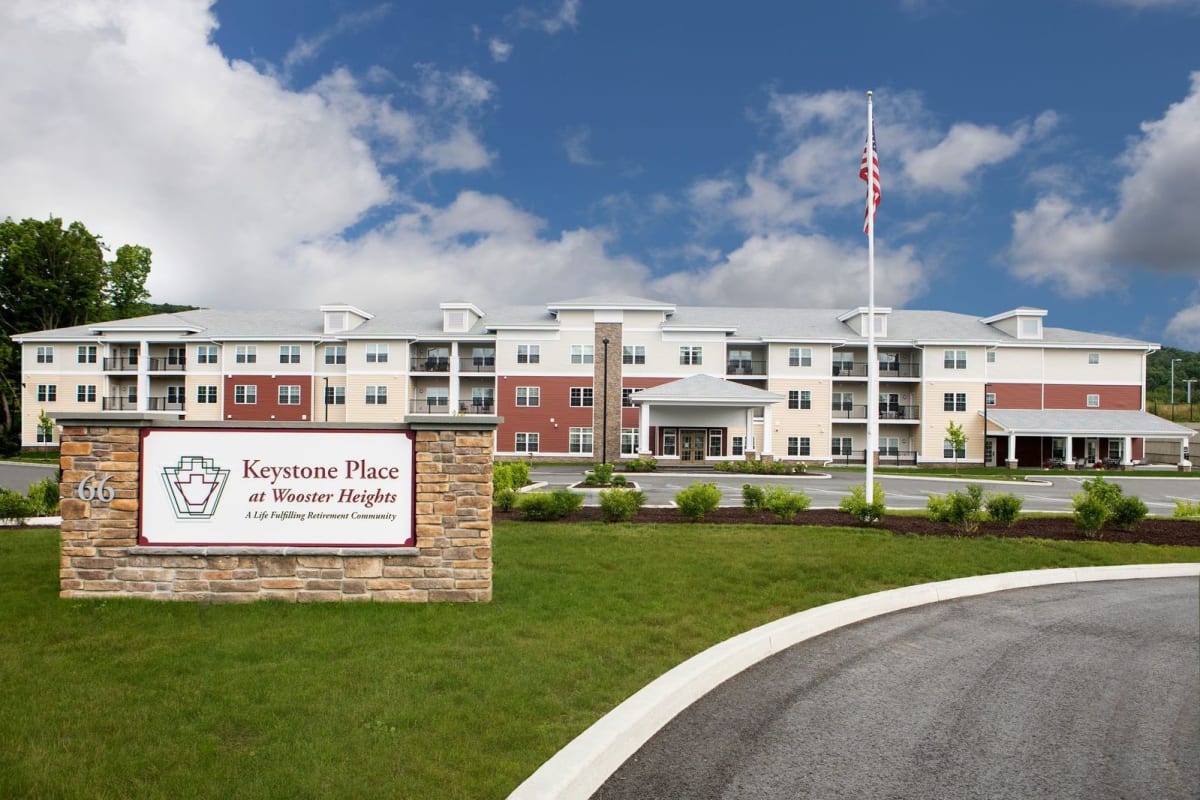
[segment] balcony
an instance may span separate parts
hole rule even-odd
[[[916,362],[889,362],[879,364],[879,378],[883,381],[902,378],[920,378],[920,364]],[[834,362],[832,366],[832,373],[834,377],[843,377],[864,378],[868,377],[868,364],[861,362]]]
[[[843,406],[838,407],[833,407],[831,414],[834,421],[843,419],[866,420],[867,416],[867,404]]]
[[[732,359],[727,362],[727,375],[758,375],[765,376],[767,373],[767,362],[764,360],[740,359]]]
[[[484,372],[488,373],[495,372],[495,355],[476,355],[472,356],[459,358],[459,368],[461,372]]]
[[[428,373],[446,373],[450,371],[450,360],[449,356],[419,356],[410,359],[410,370],[415,373],[419,372]]]
[[[184,371],[186,367],[186,357],[182,356],[177,356],[173,357],[149,357],[147,365],[148,371],[153,372],[175,372]]]
[[[469,401],[459,401],[457,411],[453,412],[448,399],[436,398],[427,401],[413,400],[409,401],[409,414],[424,414],[447,415],[454,413],[462,415],[493,415],[495,411],[494,401],[487,399],[473,399]]]
[[[125,411],[137,411],[138,402],[136,398],[122,397],[104,397],[102,400],[102,410]]]
[[[879,466],[904,466],[916,464],[916,451],[887,450],[879,452]],[[859,464],[866,465],[866,449],[863,450],[853,450],[846,453],[831,455],[830,463],[840,465],[854,465]]]
[[[879,420],[894,420],[919,421],[920,417],[920,406],[908,405],[898,406],[890,405],[886,407],[880,405]]]
[[[106,372],[132,372],[137,370],[138,359],[136,357],[132,358],[111,358],[107,357],[102,359],[102,370]]]
[[[147,407],[149,411],[175,411],[182,412],[186,409],[182,398],[158,396],[152,396],[147,398],[148,402]]]

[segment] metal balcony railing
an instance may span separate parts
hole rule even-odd
[[[909,362],[887,363],[881,362],[879,366],[879,380],[886,380],[898,378],[920,378],[920,364],[916,362]],[[868,364],[861,362],[852,363],[840,362],[834,362],[832,366],[832,373],[834,377],[857,377],[864,378],[868,377]]]
[[[446,372],[450,372],[450,360],[449,356],[419,356],[410,359],[410,370],[413,372],[426,372],[431,373]]]
[[[835,406],[831,411],[833,420],[844,419],[858,419],[865,420],[867,417],[867,404],[856,405],[843,405],[839,407]]]
[[[162,396],[152,396],[147,398],[148,402],[148,410],[153,411],[185,411],[185,404],[183,398],[170,398]]]
[[[138,358],[114,358],[106,357],[102,359],[102,367],[103,371],[137,371]]]
[[[920,416],[920,407],[915,405],[902,405],[898,406],[892,405],[885,406],[881,405],[879,412],[879,420],[919,420]]]
[[[459,357],[459,369],[463,372],[495,372],[495,355],[473,355],[475,356]]]
[[[137,410],[137,399],[125,397],[104,397],[102,400],[102,410],[130,411]]]
[[[451,414],[451,409],[448,398],[435,398],[431,400],[410,400],[409,405],[409,413],[418,414]]]
[[[835,464],[851,465],[852,464],[866,464],[865,458],[866,450],[852,450],[838,454],[831,455],[831,462]]]
[[[742,359],[729,359],[727,362],[727,375],[767,375],[767,362],[764,360]]]
[[[149,357],[147,365],[148,371],[154,372],[183,371],[186,369],[186,357],[182,356],[174,357]]]

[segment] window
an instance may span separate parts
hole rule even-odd
[[[663,431],[663,446],[662,455],[667,456],[675,456],[677,443],[677,429],[668,429]]]
[[[792,436],[787,438],[787,454],[790,456],[807,456],[811,455],[811,437],[796,437]]]
[[[837,411],[850,412],[853,408],[853,394],[850,392],[832,392],[832,410]]]
[[[622,455],[636,456],[639,451],[639,445],[640,433],[639,428],[621,428],[621,438],[620,451]]]
[[[337,386],[325,386],[325,405],[345,405],[345,387]]]
[[[387,404],[387,386],[381,386],[369,385],[365,387],[365,403],[368,405],[382,405]]]
[[[1098,408],[1100,405],[1100,394],[1086,394],[1086,405],[1090,408]]]
[[[53,430],[47,431],[40,426],[36,428],[35,434],[36,436],[35,442],[39,444],[53,444]]]
[[[77,349],[77,363],[91,363],[93,364],[97,362],[97,345],[80,345]]]
[[[57,396],[57,386],[54,384],[39,384],[37,387],[37,402],[56,402]]]
[[[854,361],[853,354],[842,352],[835,352],[833,355],[833,376],[844,375],[849,375],[853,374],[854,368]]]
[[[570,387],[570,405],[576,407],[589,407],[593,406],[593,389],[590,387]]]
[[[516,394],[515,405],[520,407],[522,406],[533,407],[540,406],[540,387],[516,387]]]
[[[54,363],[54,348],[49,346],[38,346],[36,353],[36,361],[40,364]]]
[[[623,346],[622,359],[622,364],[645,364],[645,346],[639,345],[633,346]]]
[[[1066,441],[1064,437],[1051,438],[1051,458],[1061,460],[1059,461],[1066,459],[1065,450],[1065,443]]]
[[[471,390],[471,407],[474,413],[490,413],[494,406],[494,389],[490,387],[473,387]]]
[[[1088,353],[1087,360],[1088,365],[1100,365],[1100,355],[1097,351],[1092,353]]]
[[[801,348],[795,347],[789,349],[789,366],[796,367],[798,366],[807,367],[812,365],[812,352],[811,348]]]
[[[591,428],[577,427],[573,427],[569,429],[569,453],[591,454],[593,451],[593,432]]]
[[[745,436],[731,436],[731,456],[744,456],[744,446]]]
[[[632,400],[633,395],[642,391],[642,388],[622,388],[622,407],[634,407]]]
[[[170,405],[183,405],[185,402],[185,386],[169,386],[167,389],[166,402]]]
[[[881,375],[885,373],[899,373],[899,359],[897,353],[877,353],[878,358],[879,370]]]
[[[126,388],[126,397],[128,402],[132,404],[137,402],[137,389],[136,385],[131,385]]]
[[[986,354],[986,359],[987,363],[996,363],[996,351],[992,350],[988,350]]]
[[[540,442],[539,441],[540,437],[539,433],[533,432],[531,433],[519,432],[515,434],[514,450],[518,452],[526,452],[530,453],[539,451]]]
[[[811,390],[801,390],[799,399],[800,403],[800,409],[804,410],[808,410],[812,408],[811,394]]]
[[[96,400],[96,385],[77,385],[77,402],[83,402],[94,403]]]
[[[881,437],[879,451],[881,455],[895,456],[899,455],[899,437]]]
[[[278,388],[278,405],[299,405],[301,401],[301,387],[298,385],[280,385]]]
[[[708,457],[719,457],[723,455],[723,443],[722,432],[719,430],[713,430],[709,432],[708,441]]]
[[[986,405],[990,406],[994,406],[996,403],[996,394],[993,392],[989,392],[985,394],[985,401]]]
[[[330,345],[325,347],[324,356],[324,363],[327,365],[344,365],[346,362],[346,349],[344,345]]]
[[[279,348],[279,363],[284,364],[296,364],[300,363],[300,345],[281,345]]]
[[[943,443],[943,457],[948,459],[951,458],[965,458],[965,444],[956,451],[953,442],[949,439],[945,439]]]
[[[944,400],[944,411],[966,411],[966,393],[948,393],[943,394]]]
[[[536,364],[540,363],[540,345],[532,344],[522,344],[517,346],[517,364]]]
[[[218,350],[216,345],[202,345],[197,347],[197,364],[217,364],[217,354]]]
[[[217,385],[201,385],[197,387],[196,403],[201,404],[217,404]]]
[[[1123,460],[1123,447],[1124,443],[1123,439],[1111,438],[1108,441],[1108,458],[1113,459],[1119,459]]]
[[[257,400],[257,385],[235,385],[234,390],[234,400],[235,404],[256,404]]]
[[[944,369],[966,369],[967,365],[966,354],[966,350],[944,350]]]
[[[800,394],[799,390],[788,390],[788,409],[799,409],[800,405]]]
[[[594,364],[594,345],[571,345],[571,364]]]
[[[852,454],[852,441],[851,437],[833,437],[831,441],[831,451],[832,455],[843,455],[848,456]]]
[[[250,345],[236,346],[235,357],[235,362],[240,364],[243,363],[249,364],[256,363],[257,359],[256,350],[256,346]]]
[[[684,346],[679,348],[679,363],[682,365],[702,365],[702,347],[696,346]]]
[[[753,374],[753,355],[751,351],[747,350],[730,350],[728,353],[728,373],[733,374]]]
[[[1041,321],[1036,318],[1021,318],[1019,324],[1019,334],[1020,338],[1040,338],[1040,329]]]
[[[384,343],[370,343],[366,345],[365,357],[366,363],[388,363],[388,344]]]
[[[431,409],[435,407],[448,407],[449,403],[449,388],[437,387],[426,390],[426,400],[427,404]]]
[[[186,348],[180,347],[171,347],[167,349],[167,366],[184,366],[186,362]],[[136,352],[131,350],[130,357],[132,362],[136,364]]]
[[[473,369],[478,370],[494,367],[495,363],[495,352],[494,348],[487,348],[477,347],[472,350],[472,360],[471,365]]]

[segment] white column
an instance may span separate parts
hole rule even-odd
[[[450,414],[457,414],[459,410],[460,389],[459,382],[460,369],[459,358],[459,344],[456,340],[451,342],[449,388],[448,400],[449,406],[448,410]]]
[[[149,407],[150,383],[149,369],[150,355],[149,343],[146,339],[139,343],[139,353],[137,373],[137,411],[146,411]]]
[[[1189,437],[1184,437],[1180,439],[1180,444],[1181,448],[1179,466],[1190,466],[1189,453]],[[1187,452],[1189,455],[1185,455]]]
[[[772,405],[765,405],[763,408],[763,431],[762,435],[763,441],[759,453],[762,455],[773,455],[773,438]]]
[[[1127,466],[1132,465],[1132,436],[1125,436],[1124,441],[1123,448],[1122,465]]]
[[[652,454],[651,452],[649,431],[650,427],[650,413],[651,415],[650,403],[643,402],[639,404],[639,455],[648,456]]]
[[[1064,456],[1065,466],[1069,469],[1074,469],[1073,446],[1073,438],[1070,434],[1065,437],[1064,452]]]
[[[758,452],[753,429],[754,411],[753,407],[748,407],[745,411],[745,423],[746,431],[744,451]]]
[[[1017,462],[1016,447],[1016,436],[1015,432],[1010,432],[1008,436],[1006,462]]]

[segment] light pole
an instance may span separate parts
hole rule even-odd
[[[1187,403],[1189,406],[1189,412],[1188,421],[1192,422],[1192,385],[1200,379],[1187,379],[1184,381],[1187,386]]]
[[[602,338],[603,352],[603,359],[604,359],[602,372],[603,376],[602,381],[603,385],[602,414],[602,464],[607,464],[607,447],[608,397],[609,393],[608,380],[608,347],[610,341],[608,337]]]
[[[1171,419],[1173,420],[1174,416],[1175,394],[1175,364],[1182,361],[1182,358],[1172,358],[1170,362],[1170,400],[1172,408],[1171,411]]]

